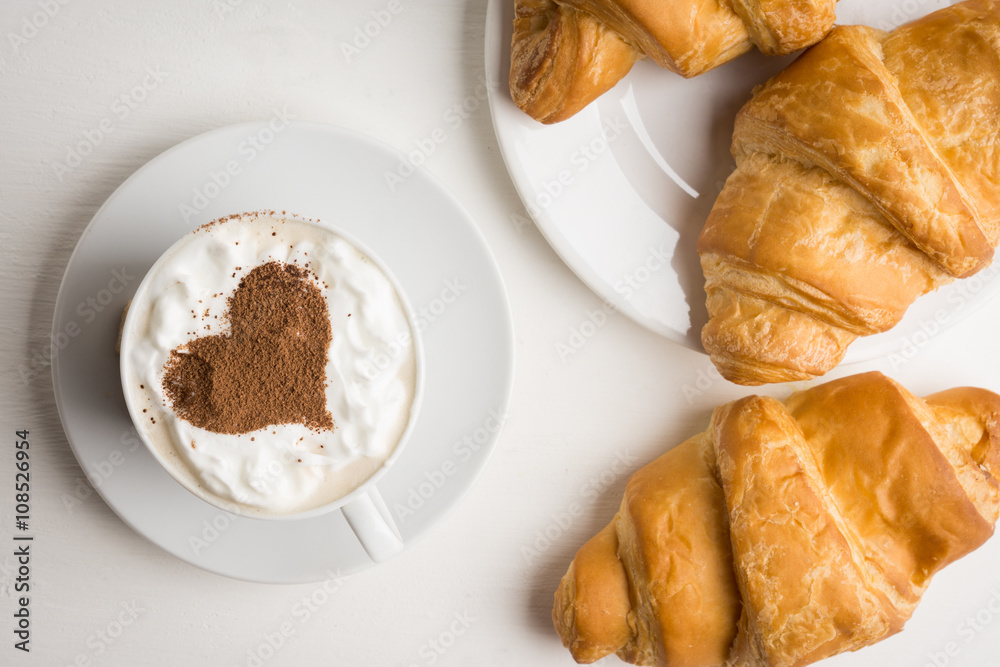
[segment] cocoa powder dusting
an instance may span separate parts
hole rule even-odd
[[[291,264],[270,262],[250,270],[227,301],[230,330],[227,334],[201,337],[173,350],[164,368],[164,390],[178,416],[201,428],[224,434],[242,434],[272,425],[299,423],[317,430],[334,429],[334,421],[326,407],[325,392],[327,355],[332,336],[326,301],[306,270]]]

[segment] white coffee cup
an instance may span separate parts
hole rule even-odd
[[[386,266],[358,241],[342,231],[314,221],[262,214],[243,214],[202,227],[179,240],[156,261],[136,290],[123,325],[121,340],[121,374],[126,405],[143,443],[163,468],[188,491],[220,509],[262,520],[299,520],[340,509],[370,557],[379,563],[402,550],[402,537],[375,485],[400,455],[412,431],[419,410],[424,380],[423,348],[412,310],[400,285]],[[309,265],[317,286],[323,284],[335,335],[327,356],[327,406],[337,423],[337,430],[322,434],[297,424],[274,425],[245,434],[220,434],[198,428],[176,415],[160,384],[165,359],[193,337],[225,334],[218,326],[229,296],[249,270],[268,261]]]

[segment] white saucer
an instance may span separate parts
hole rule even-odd
[[[578,277],[609,304],[650,330],[700,352],[700,330],[707,320],[703,276],[694,246],[716,196],[734,166],[729,151],[735,115],[755,86],[784,68],[793,58],[768,58],[755,51],[690,81],[642,60],[617,86],[570,120],[546,127],[521,112],[510,99],[508,83],[514,0],[490,0],[486,31],[486,68],[492,117],[501,151],[518,193],[545,238]],[[976,276],[919,298],[898,325],[886,333],[857,340],[847,351],[846,364],[895,353],[908,357],[931,337],[960,321],[1000,292],[1000,263]],[[862,23],[887,30],[951,3],[944,0],[930,0],[901,8],[899,3],[840,0],[837,9],[839,23]]]
[[[62,348],[53,362],[55,396],[63,426],[76,457],[104,500],[129,526],[165,550],[198,567],[235,578],[267,583],[303,583],[343,576],[373,565],[340,511],[301,521],[275,522],[233,517],[194,497],[163,471],[140,443],[125,408],[114,345],[121,312],[150,266],[167,247],[194,227],[229,213],[271,209],[335,224],[360,239],[391,268],[425,325],[425,395],[408,447],[377,485],[407,545],[426,532],[469,490],[496,445],[509,404],[513,380],[513,325],[506,292],[495,260],[468,213],[431,175],[420,169],[390,188],[385,174],[397,174],[405,159],[392,149],[366,137],[330,126],[274,120],[226,127],[195,137],[163,153],[133,174],[103,205],[83,234],[69,262],[57,299],[53,328],[54,342]]]

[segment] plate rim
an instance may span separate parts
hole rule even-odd
[[[496,47],[502,44],[506,29],[499,25],[504,6],[510,0],[489,0],[485,25],[485,67],[489,84],[487,88],[491,121],[502,159],[525,211],[535,223],[535,227],[568,269],[592,292],[606,304],[643,327],[687,349],[707,355],[701,345],[693,345],[690,338],[666,326],[647,316],[629,301],[618,299],[614,288],[605,283],[559,231],[557,223],[547,209],[540,209],[538,214],[533,214],[529,211],[525,193],[515,173],[519,170],[512,168],[513,159],[507,142],[502,136],[498,121],[499,105],[504,101],[513,103],[505,94],[504,80],[494,80],[497,68],[504,63],[504,57],[496,58]],[[595,113],[596,102],[579,112],[574,118],[562,122],[580,121]],[[599,120],[594,127],[600,128]]]

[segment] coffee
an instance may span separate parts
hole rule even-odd
[[[122,353],[123,384],[132,413],[158,458],[181,483],[203,498],[219,506],[261,516],[282,516],[306,512],[332,503],[367,481],[391,456],[410,422],[418,383],[415,333],[405,303],[388,274],[370,257],[335,232],[315,223],[264,214],[248,214],[220,220],[193,231],[176,244],[155,264],[136,293],[124,327]]]

